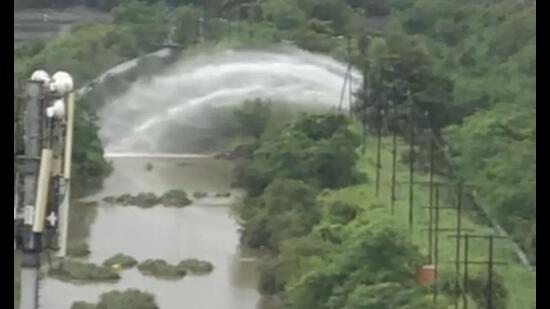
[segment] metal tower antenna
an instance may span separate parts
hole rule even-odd
[[[15,183],[14,227],[15,231],[15,249],[22,250],[20,309],[38,309],[38,276],[41,254],[47,249],[53,247],[53,236],[57,230],[56,220],[61,192],[60,179],[62,172],[66,173],[65,178],[69,180],[72,147],[73,113],[73,82],[71,76],[64,72],[57,72],[51,79],[45,71],[35,71],[28,83],[26,91],[26,101],[24,119],[24,154],[16,156]],[[66,239],[66,230],[62,230],[60,236],[64,244]],[[68,202],[64,213],[68,214]],[[63,138],[63,132],[67,134],[64,142]],[[65,168],[60,167],[65,160]]]

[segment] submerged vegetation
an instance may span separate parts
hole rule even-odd
[[[172,265],[163,260],[158,259],[154,260],[149,259],[142,262],[137,266],[139,270],[142,274],[159,278],[166,279],[180,279],[184,277],[187,273],[187,271],[177,265]]]
[[[176,189],[168,191],[159,197],[153,193],[140,193],[136,195],[126,194],[116,197],[109,196],[104,198],[103,201],[109,204],[116,204],[126,206],[136,206],[144,208],[149,208],[161,204],[167,207],[174,207],[181,208],[190,205],[192,202],[187,196],[186,192],[182,190],[174,190]]]
[[[120,276],[118,272],[109,267],[100,266],[90,263],[68,260],[61,260],[57,266],[48,271],[49,276],[65,281],[92,282],[104,282],[102,281],[110,282],[119,280]]]
[[[178,268],[182,269],[189,273],[196,274],[206,274],[212,272],[214,267],[213,267],[212,263],[206,261],[202,261],[197,259],[188,259],[178,263]]]
[[[87,243],[83,241],[79,241],[81,242],[72,242],[68,244],[67,251],[67,255],[70,257],[78,258],[87,257],[91,252]]]
[[[124,291],[112,291],[101,295],[98,303],[94,304],[83,302],[74,302],[70,309],[159,309],[155,299],[154,295],[134,289],[129,289]]]
[[[179,190],[170,190],[162,195],[160,198],[163,205],[169,207],[184,207],[191,204],[192,202],[188,197],[185,191]]]
[[[133,257],[126,255],[122,254],[118,254],[109,258],[103,262],[103,266],[107,267],[116,268],[120,268],[124,269],[131,268],[137,265],[138,263]]]
[[[157,259],[149,259],[139,264],[138,267],[139,271],[145,275],[166,279],[180,279],[184,277],[188,274],[193,274],[200,275],[207,274],[213,271],[214,267],[210,262],[192,258],[184,260],[175,265],[170,264],[163,260]]]

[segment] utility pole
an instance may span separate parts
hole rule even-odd
[[[414,150],[415,138],[414,126],[413,117],[413,107],[412,102],[410,102],[409,119],[409,127],[410,139],[409,143],[410,147],[409,152],[409,230],[411,237],[413,232],[414,214],[414,174],[415,154]],[[410,99],[410,93],[409,95],[409,101]]]
[[[364,70],[363,77],[363,96],[362,113],[362,117],[361,121],[362,125],[362,153],[365,154],[366,148],[366,138],[367,128],[366,124],[367,120],[366,121],[367,114],[366,110],[367,106],[368,94],[368,59],[367,61],[365,54],[364,56],[364,62],[365,60],[363,72]]]
[[[455,253],[456,259],[455,263],[456,279],[456,295],[455,308],[458,309],[458,300],[460,297],[460,290],[461,292],[460,283],[460,255],[461,241],[460,243],[462,232],[462,208],[463,186],[461,181],[458,186],[457,194],[456,223],[456,234],[459,237],[456,237],[456,246]]]
[[[391,214],[394,214],[394,209],[396,198],[396,181],[397,159],[397,108],[394,103],[392,112],[393,114],[392,124],[393,122],[392,133],[392,162],[391,195]]]
[[[348,36],[348,40],[347,38],[348,44],[347,49],[348,57],[349,69],[347,75],[348,73],[348,91],[349,115],[350,119],[352,118],[353,114],[353,103],[352,76],[352,69],[351,71],[352,65],[352,54],[351,56],[352,51],[352,47],[351,40],[352,42],[351,36]]]
[[[463,309],[467,309],[468,307],[468,297],[467,293],[468,289],[469,274],[468,273],[469,251],[469,235],[465,233],[464,238],[464,261],[463,282],[463,287],[464,291],[463,296]]]
[[[432,256],[433,248],[432,250],[433,245],[432,243],[433,239],[432,230],[431,228],[433,219],[433,199],[434,165],[434,141],[430,139],[430,165],[429,170],[430,168],[429,189],[429,224],[430,230],[429,228],[428,245],[428,249],[430,253],[429,256],[429,262],[432,263]]]
[[[494,260],[493,262],[494,245],[494,241],[493,236],[489,237],[489,249],[488,256],[489,254],[488,269],[488,277],[487,296],[487,309],[493,309],[493,268]]]
[[[437,303],[438,285],[437,285],[439,274],[439,270],[438,266],[439,262],[439,232],[438,234],[439,228],[439,185],[435,185],[435,232],[434,247],[434,251],[433,255],[434,255],[435,279],[433,286],[433,300],[434,304]],[[430,226],[431,228],[431,223]]]
[[[377,115],[376,119],[377,133],[377,150],[376,173],[376,196],[379,196],[381,167],[382,169],[381,162],[381,141],[382,117],[381,104],[379,94],[378,92],[376,96],[376,107]]]

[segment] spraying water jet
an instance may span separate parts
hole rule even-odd
[[[106,102],[99,114],[101,123],[100,136],[108,153],[182,153],[211,151],[211,149],[197,146],[197,141],[192,141],[187,135],[200,134],[208,135],[217,124],[213,117],[209,117],[209,110],[214,108],[235,107],[245,101],[258,98],[291,105],[327,109],[336,108],[339,102],[342,85],[347,69],[346,65],[328,57],[309,53],[296,48],[284,48],[278,47],[271,50],[261,51],[227,51],[207,53],[181,60],[161,75],[145,80],[139,80],[125,93]],[[358,71],[352,70],[352,86],[354,90],[361,84],[361,76]]]

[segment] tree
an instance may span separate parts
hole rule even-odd
[[[243,239],[250,244],[256,247],[263,246],[273,250],[277,250],[281,242],[285,240],[306,235],[318,221],[320,210],[316,203],[316,190],[301,181],[285,179],[276,179],[267,186],[263,194],[256,199],[248,199],[241,207],[241,215],[245,221],[244,224]],[[261,239],[257,235],[262,235]]]
[[[236,110],[235,110],[234,114],[239,127],[242,134],[246,136],[252,136],[256,138],[259,138],[266,128],[272,112],[269,102],[264,102],[259,99],[249,101],[245,101],[242,107]]]
[[[174,21],[175,25],[174,40],[175,42],[181,44],[184,48],[192,44],[192,43],[196,43],[199,36],[199,24],[201,16],[199,10],[193,7],[189,6],[185,6],[181,7],[178,7],[174,13]]]

